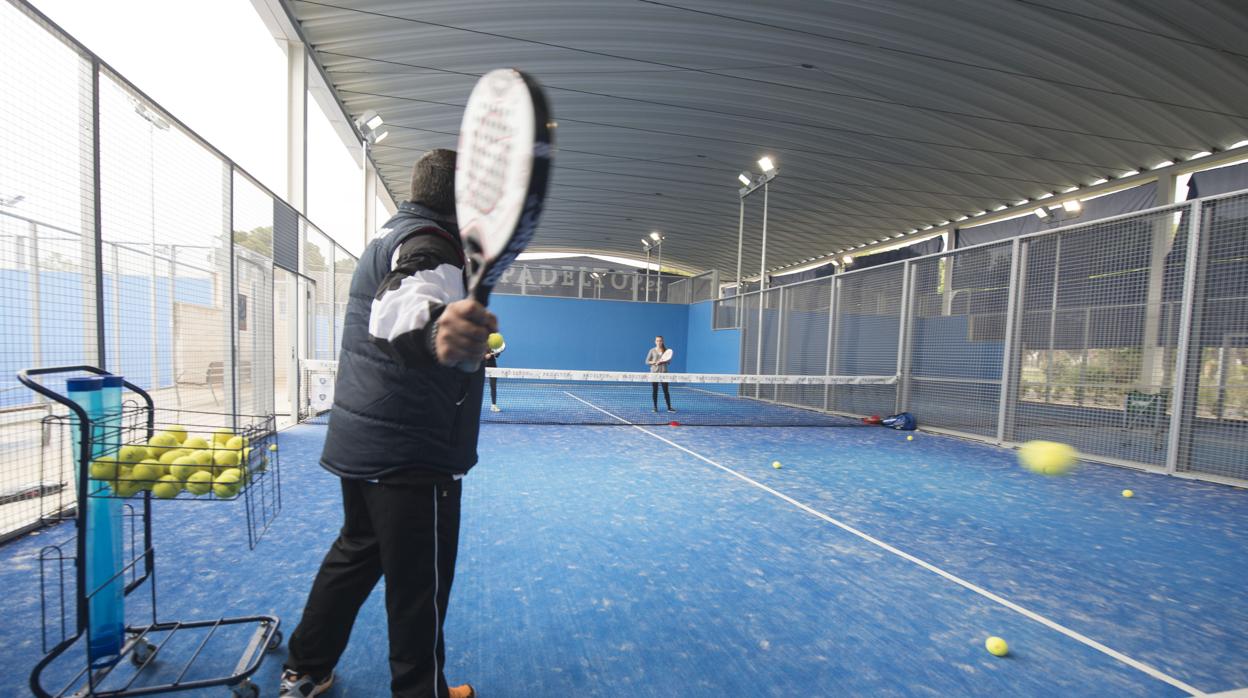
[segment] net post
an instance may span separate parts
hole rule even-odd
[[[1191,337],[1200,326],[1202,308],[1196,304],[1198,286],[1203,286],[1206,280],[1203,267],[1207,265],[1208,256],[1202,248],[1207,244],[1203,232],[1203,207],[1200,200],[1194,200],[1190,205],[1183,291],[1174,378],[1173,394],[1165,466],[1166,474],[1174,474],[1179,468],[1179,463],[1188,461],[1190,454],[1190,438],[1196,415],[1197,394],[1188,394],[1199,382],[1201,364],[1199,347],[1192,357]]]
[[[1006,321],[1001,368],[1000,386],[996,436],[998,442],[1005,442],[1013,439],[1014,404],[1017,396],[1017,369],[1019,363],[1015,355],[1021,321],[1019,312],[1028,243],[1015,237],[1011,244],[1011,263],[1007,296]]]
[[[902,287],[899,311],[898,343],[895,370],[898,377],[898,382],[895,389],[895,402],[894,415],[905,411],[908,401],[910,350],[909,343],[911,334],[909,325],[911,317],[911,303],[913,266],[911,260],[905,260],[902,266]]]

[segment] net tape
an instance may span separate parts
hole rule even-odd
[[[701,384],[764,385],[791,386],[814,385],[895,385],[898,380],[897,376],[783,375],[755,375],[708,373],[663,373],[511,368],[486,368],[487,377],[544,381],[593,382],[613,383],[618,382],[652,383],[657,382]]]

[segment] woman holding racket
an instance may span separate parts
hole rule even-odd
[[[673,351],[665,346],[663,336],[655,336],[655,346],[649,350],[645,361],[650,367],[650,373],[667,373],[669,364],[673,356]],[[676,411],[671,404],[668,382],[651,382],[653,411],[658,413],[657,400],[659,386],[662,385],[667,411],[672,412]]]

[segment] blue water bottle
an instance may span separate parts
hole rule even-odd
[[[110,497],[113,484],[107,481],[88,480],[88,496],[85,500],[85,561],[85,592],[88,596],[88,656],[92,665],[106,663],[120,653],[124,637],[123,580],[120,574],[122,554],[121,500]],[[67,393],[72,400],[82,407],[91,423],[91,450],[88,463],[117,450],[117,446],[109,445],[108,416],[104,404],[104,378],[71,378],[67,382]],[[82,453],[80,426],[74,416],[70,421],[75,455]]]

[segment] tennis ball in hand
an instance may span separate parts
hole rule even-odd
[[[496,351],[504,346],[504,339],[502,335],[496,332],[489,335],[487,340],[487,344],[490,349]]]
[[[1122,496],[1125,498],[1131,498],[1134,496],[1134,492],[1129,489],[1124,489],[1122,492]]]
[[[1007,655],[1010,650],[1006,641],[999,637],[994,636],[988,638],[984,644],[988,652],[999,657]]]
[[[180,425],[174,425],[166,428],[165,432],[173,436],[179,445],[183,444],[187,439],[188,435],[185,427]]]
[[[197,496],[205,494],[212,488],[213,478],[210,473],[203,471],[197,471],[190,476],[186,483],[186,487],[187,491]]]
[[[1050,476],[1063,475],[1069,472],[1077,464],[1077,453],[1074,448],[1066,444],[1056,442],[1035,440],[1027,442],[1020,447],[1018,454],[1019,461],[1024,467],[1033,472]]]
[[[171,499],[176,497],[183,489],[183,482],[173,475],[163,475],[152,488],[152,492],[156,497],[164,499]]]
[[[229,469],[217,476],[213,483],[213,492],[216,497],[226,499],[231,498],[237,495],[241,486],[239,471],[236,469]]]

